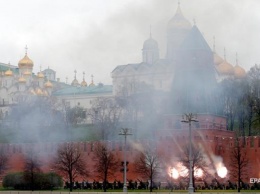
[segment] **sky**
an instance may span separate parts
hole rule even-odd
[[[86,80],[89,84],[93,73],[95,83],[112,84],[111,73],[116,66],[131,63],[138,63],[142,61],[142,50],[143,42],[149,38],[151,25],[152,37],[159,43],[160,57],[164,58],[166,51],[166,29],[168,21],[174,16],[179,0],[7,0],[0,0],[0,21],[1,25],[0,38],[0,62],[5,63],[9,62],[13,65],[18,65],[19,60],[24,57],[26,44],[28,48],[28,56],[34,61],[34,74],[48,67],[56,71],[56,76],[63,82],[68,78],[69,84],[74,78],[74,70],[77,70],[77,78],[81,83],[84,71]],[[184,16],[193,24],[193,20],[212,49],[213,45],[213,39],[215,35],[215,44],[217,53],[223,57],[225,48],[227,62],[236,65],[236,52],[238,56],[238,64],[247,71],[256,64],[260,64],[260,0],[180,0],[180,5]]]

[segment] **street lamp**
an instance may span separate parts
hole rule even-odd
[[[125,136],[124,147],[124,181],[123,192],[127,192],[126,177],[126,141],[127,135],[133,135],[130,133],[130,129],[126,128],[122,128],[119,134],[119,135],[123,135]]]
[[[171,193],[173,190],[173,167],[170,168],[171,172],[170,170],[171,182],[170,180],[171,184]]]
[[[192,151],[192,146],[191,129],[191,122],[198,122],[195,115],[191,113],[188,113],[183,115],[181,123],[182,122],[189,123],[189,187],[188,189],[189,193],[193,193],[194,192],[193,179],[192,173],[193,159],[192,154],[193,156]]]
[[[52,169],[50,169],[51,173],[50,176],[51,174],[51,185],[50,183],[51,189],[51,193],[53,189],[53,174],[54,170]]]

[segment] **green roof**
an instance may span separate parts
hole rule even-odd
[[[14,72],[12,73],[18,74],[19,72],[19,68],[15,66],[6,64],[4,63],[0,63],[0,72],[4,72],[8,70],[9,70],[9,68]]]
[[[79,87],[73,86],[67,87],[56,91],[51,94],[54,96],[73,95],[93,94],[110,93],[112,94],[113,89],[112,85],[104,85],[100,84],[97,86]]]

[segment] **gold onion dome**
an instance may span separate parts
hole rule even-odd
[[[218,72],[221,74],[230,75],[234,74],[234,68],[231,64],[226,61],[223,62],[216,67]]]
[[[234,68],[234,74],[235,78],[244,78],[246,76],[246,72],[243,68],[238,65],[237,64]]]
[[[39,72],[37,76],[39,78],[44,78],[45,77],[43,73],[41,72]]]
[[[71,85],[74,86],[80,85],[79,84],[79,83],[77,79],[76,78],[72,81]]]
[[[20,77],[18,80],[19,83],[25,83],[26,81],[27,80],[23,77]]]
[[[92,82],[89,86],[94,86],[96,85]]]
[[[25,54],[24,58],[20,60],[18,64],[19,68],[32,68],[34,64],[33,65],[33,61],[26,55],[28,54]]]
[[[170,29],[174,30],[175,29],[187,29],[187,30],[191,29],[192,26],[190,22],[184,17],[180,8],[180,6],[179,4],[176,12],[176,13],[172,19],[168,22],[168,24],[167,28]]]
[[[82,88],[83,87],[87,87],[87,83],[84,79],[81,83]]]
[[[224,58],[223,60],[218,54],[214,53],[213,58],[214,56],[214,64],[217,65],[222,64],[220,63],[224,62]]]
[[[91,82],[89,86],[91,87],[95,86],[94,81],[93,77],[94,78],[93,74],[92,76],[91,74]]]
[[[9,69],[10,70],[8,70],[3,74],[6,76],[13,76],[13,72]]]
[[[43,85],[47,88],[52,88],[53,86],[53,85],[49,80]]]
[[[43,91],[39,88],[36,90],[36,94],[40,96],[44,95]]]

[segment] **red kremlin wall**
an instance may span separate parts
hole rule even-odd
[[[127,156],[127,160],[129,163],[127,177],[130,180],[144,180],[134,172],[134,162],[138,154],[141,147],[149,146],[151,148],[156,149],[166,167],[160,176],[167,180],[170,176],[169,171],[170,168],[175,166],[183,152],[183,148],[189,144],[189,128],[187,123],[181,122],[182,118],[179,116],[166,115],[164,122],[165,124],[163,129],[155,133],[156,140],[134,140],[128,137]],[[226,130],[226,119],[223,117],[208,115],[198,115],[198,123],[192,123],[191,127],[192,131],[192,140],[206,156],[208,162],[213,163],[221,162],[229,171],[230,167],[230,154],[232,149],[234,149],[234,133]],[[50,165],[55,153],[56,148],[63,143],[47,143],[27,144],[0,144],[0,149],[4,149],[9,154],[8,172],[15,172],[23,170],[24,162],[24,157],[28,148],[32,146],[39,155],[42,166],[42,170],[49,173],[51,169]],[[246,144],[243,149],[246,151],[249,161],[248,170],[248,177],[244,181],[249,183],[249,178],[260,178],[260,136],[245,137]],[[91,176],[85,179],[89,181],[98,180],[95,175],[93,169],[93,152],[96,142],[74,142],[82,152]],[[121,162],[123,160],[123,141],[104,141]],[[120,172],[121,166],[119,166],[113,177],[110,178],[110,181],[119,180],[123,183],[123,174]],[[223,180],[233,179],[228,175]]]

